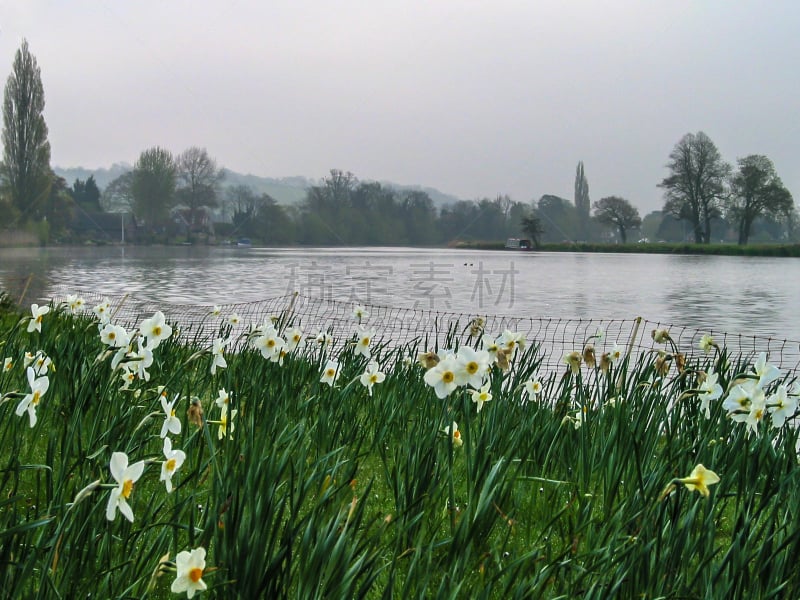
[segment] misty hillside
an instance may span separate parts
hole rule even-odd
[[[320,183],[322,179],[313,179],[300,176],[277,178],[263,177],[250,174],[243,174],[224,168],[225,176],[222,183],[222,188],[235,185],[245,185],[251,187],[258,193],[265,193],[269,195],[281,204],[291,205],[299,202],[304,199],[307,188]],[[110,168],[88,169],[81,167],[64,168],[56,166],[54,172],[65,179],[70,186],[78,179],[84,180],[93,175],[98,186],[101,190],[116,178],[134,167],[126,163],[114,163]],[[433,188],[411,185],[403,185],[382,181],[381,184],[399,191],[422,191],[427,193],[437,207],[456,202],[462,199],[442,192]]]

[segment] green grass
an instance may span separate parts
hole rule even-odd
[[[537,250],[552,252],[589,252],[612,253],[669,254],[749,256],[795,257],[800,257],[800,244],[755,244],[741,245],[730,243],[697,244],[691,243],[636,243],[618,244],[578,242],[574,243],[545,243]],[[486,250],[505,250],[505,242],[497,241],[476,241],[472,242],[458,242],[450,245],[453,247]]]
[[[286,355],[282,366],[239,344],[237,352],[226,353],[227,367],[210,375],[210,345],[169,339],[156,348],[149,382],[138,380],[123,391],[119,371],[112,372],[94,321],[55,310],[43,318],[43,333],[27,333],[27,320],[7,309],[0,318],[0,358],[13,357],[18,364],[0,376],[0,583],[7,597],[169,598],[177,553],[201,546],[207,549],[206,596],[226,598],[634,598],[786,598],[800,594],[800,481],[795,428],[772,429],[766,416],[755,435],[727,417],[720,400],[713,401],[711,418],[706,420],[693,393],[696,369],[719,372],[723,389],[750,366],[723,351],[656,380],[651,355],[617,363],[607,372],[585,367],[578,373],[543,373],[535,339],[515,355],[509,372],[493,367],[489,378],[493,398],[479,413],[463,387],[441,400],[423,380],[425,370],[413,360],[422,347],[394,348],[386,339],[372,353],[387,375],[370,396],[358,380],[368,360],[348,346],[336,353],[342,372],[335,388],[319,382],[326,355],[315,343]],[[136,520],[106,520],[111,453],[117,451],[148,462],[129,499]],[[176,489],[169,495],[159,477],[162,457],[160,385],[174,398],[183,429],[172,444],[186,452],[186,462],[172,479]],[[35,428],[14,410],[29,388],[21,356],[42,349],[54,364]],[[686,477],[699,462],[721,476],[707,499],[679,484],[670,495],[662,494],[675,478]],[[218,440],[217,391],[230,391],[234,430]],[[522,402],[523,383],[538,373],[544,390],[534,401]],[[186,414],[193,396],[203,405],[205,426],[192,425]],[[464,444],[459,447],[442,430],[456,420]],[[101,483],[75,502],[78,493],[97,480]],[[573,426],[578,411],[584,415],[580,428]]]

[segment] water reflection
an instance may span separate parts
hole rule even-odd
[[[210,305],[252,301],[298,291],[309,296],[422,309],[446,310],[471,314],[499,314],[536,317],[628,319],[639,315],[654,321],[716,331],[800,339],[800,326],[794,318],[793,300],[800,295],[800,260],[787,258],[499,252],[440,249],[372,248],[247,249],[200,247],[111,247],[103,248],[0,249],[0,285],[19,295],[29,275],[34,274],[25,296],[28,302],[51,295],[55,286],[117,294],[132,293],[160,302]]]

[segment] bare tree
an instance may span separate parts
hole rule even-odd
[[[6,83],[3,106],[3,127],[2,136],[3,148],[2,177],[8,190],[12,206],[24,216],[43,216],[43,204],[49,195],[52,178],[50,166],[50,145],[47,137],[48,131],[43,114],[45,102],[40,70],[34,56],[30,52],[25,39],[15,56],[11,73]]]
[[[610,196],[601,199],[593,204],[595,219],[599,222],[616,228],[619,234],[620,239],[623,244],[627,242],[627,232],[632,229],[640,227],[642,222],[638,210],[628,201],[622,198],[614,196]]]
[[[730,165],[722,160],[720,153],[711,139],[703,132],[686,134],[676,145],[670,155],[670,161],[667,165],[671,173],[659,185],[665,192],[666,203],[663,210],[680,220],[688,220],[692,226],[696,243],[706,243],[710,242],[711,220],[721,214],[721,205],[726,193],[726,183],[731,170]]]
[[[189,226],[190,232],[199,229],[200,210],[205,207],[215,207],[218,203],[217,199],[218,185],[224,177],[224,171],[217,167],[216,161],[210,158],[205,148],[191,147],[179,155],[176,160],[176,173],[178,182],[177,197],[178,203],[189,209]]]

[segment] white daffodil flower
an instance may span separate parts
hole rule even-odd
[[[35,303],[31,305],[31,311],[32,315],[27,327],[27,332],[30,333],[34,331],[41,333],[42,317],[50,311],[50,307],[46,305],[41,307]]]
[[[206,550],[202,547],[199,547],[190,551],[183,551],[178,554],[176,558],[177,575],[170,588],[173,593],[179,593],[186,592],[189,599],[193,598],[194,594],[199,591],[204,591],[208,588],[202,578],[205,567]]]
[[[166,460],[162,463],[162,467],[160,477],[160,481],[164,481],[167,493],[171,493],[173,489],[172,478],[175,473],[182,465],[186,458],[185,452],[179,449],[173,449],[171,439],[165,436],[164,440],[163,453]]]
[[[364,372],[360,377],[360,381],[363,386],[367,387],[369,395],[372,396],[373,392],[373,387],[375,384],[382,383],[385,379],[385,374],[379,370],[379,366],[377,362],[373,361],[370,361],[367,366]]]
[[[46,375],[38,377],[36,372],[33,367],[27,367],[27,376],[31,390],[31,392],[24,397],[17,406],[15,412],[17,416],[21,416],[24,412],[28,412],[30,427],[33,428],[37,422],[37,415],[36,410],[42,398],[49,388],[49,379]]]
[[[128,503],[135,483],[141,477],[145,465],[143,460],[129,466],[129,457],[124,452],[114,452],[111,457],[110,466],[111,473],[118,486],[112,489],[110,494],[106,512],[106,516],[109,521],[113,521],[116,516],[117,508],[130,522],[134,521],[133,511]]]

